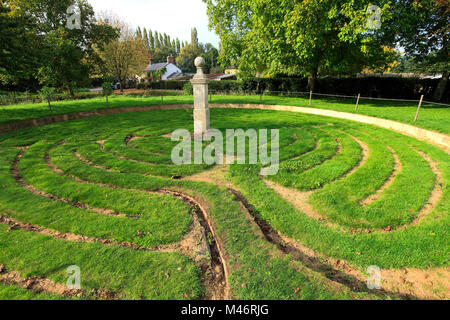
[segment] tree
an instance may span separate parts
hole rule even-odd
[[[129,26],[116,17],[109,17],[103,21],[111,25],[111,26],[120,30],[120,37],[101,48],[98,52],[104,63],[104,74],[107,76],[112,76],[118,80],[120,84],[120,89],[122,93],[127,80],[134,76],[142,73],[148,61],[149,54],[147,49],[144,45],[142,40],[138,39]]]
[[[16,84],[23,79],[29,79],[33,76],[33,72],[37,67],[37,58],[39,53],[36,49],[38,45],[38,40],[36,35],[29,30],[32,28],[32,22],[28,17],[16,16],[11,15],[11,9],[5,6],[4,2],[0,2],[0,35],[0,83],[7,84]],[[22,45],[25,43],[29,45],[26,46]]]
[[[433,97],[436,100],[441,100],[448,82],[450,66],[449,53],[450,19],[450,1],[446,0],[395,0],[391,6],[394,13],[391,18],[383,24],[382,30],[387,41],[392,42],[405,49],[405,57],[414,67],[414,72],[438,73],[442,73],[442,77],[436,90]]]
[[[108,98],[113,92],[112,83],[112,79],[109,77],[102,85],[102,90],[104,95],[106,99],[106,104],[108,105],[109,103]]]
[[[197,29],[194,27],[191,31],[191,45],[193,46],[194,50],[197,50],[199,45],[198,34]]]
[[[161,46],[159,39],[159,35],[157,31],[155,31],[154,42],[155,40],[155,49],[159,49]]]
[[[211,73],[211,69],[215,69],[217,60],[219,55],[219,52],[212,44],[208,43],[204,45],[204,51],[205,52],[200,55],[205,59],[205,68],[207,73]]]
[[[93,9],[86,0],[9,0],[10,16],[30,22],[23,25],[25,32],[32,35],[29,45],[34,46],[34,66],[29,71],[34,78],[39,78],[41,83],[68,89],[73,96],[73,87],[88,80],[89,74],[100,60],[93,47],[100,47],[118,35],[114,29],[106,25],[99,25],[96,20]],[[69,29],[67,25],[67,9],[74,5],[79,8],[80,28]]]
[[[210,24],[220,36],[223,49],[220,59],[222,65],[238,65],[244,75],[262,74],[275,75],[279,73],[308,75],[310,88],[314,89],[315,80],[319,74],[325,74],[330,69],[347,73],[354,57],[358,57],[358,68],[388,65],[392,60],[390,51],[385,51],[376,31],[371,31],[366,27],[369,16],[367,10],[370,1],[354,1],[316,0],[304,1],[282,0],[239,1],[231,0],[204,0],[207,4]],[[387,3],[381,9],[383,19],[389,18]]]
[[[41,97],[42,101],[47,101],[50,113],[52,110],[51,101],[56,92],[56,89],[52,87],[49,87],[46,86],[42,87],[39,93],[39,94]]]
[[[148,33],[145,27],[144,26],[143,33],[143,39],[144,45],[147,50],[150,53],[148,54],[152,53],[150,51],[150,42],[148,37]]]
[[[177,53],[178,55],[181,51],[181,46],[180,41],[177,37],[176,42],[176,47]]]
[[[39,67],[37,75],[40,83],[44,85],[60,88],[67,89],[72,96],[74,95],[74,88],[83,85],[87,84],[87,76],[89,73],[89,66],[83,62],[84,56],[83,51],[68,39],[64,39],[58,32],[49,32],[44,38],[42,43],[43,47],[41,58],[45,63]]]
[[[150,49],[151,54],[153,54],[155,50],[155,42],[154,37],[151,29],[150,31],[149,29],[148,33],[149,37]]]
[[[136,36],[139,38],[143,38],[142,33],[142,31],[140,27],[138,26],[137,30],[136,31]]]
[[[165,42],[162,32],[161,34],[160,32],[159,37],[160,48],[164,48],[165,46]]]

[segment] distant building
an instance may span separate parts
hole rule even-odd
[[[239,73],[239,71],[238,67],[234,66],[230,66],[226,69],[225,70],[225,74],[233,74],[235,75]]]
[[[182,71],[175,64],[175,60],[173,56],[167,56],[167,62],[163,63],[153,63],[153,56],[150,60],[150,63],[145,70],[141,78],[147,82],[149,81],[160,80],[155,78],[155,71],[165,70],[164,74],[161,76],[161,80],[165,81],[166,80],[173,80],[178,77],[182,75]]]
[[[230,80],[237,80],[237,78],[235,74],[208,74],[207,76],[209,80],[215,81]]]
[[[405,73],[359,73],[355,76],[358,78],[371,77],[390,78],[395,77],[410,78],[431,79],[438,79],[442,78],[442,74],[430,75],[425,74]]]

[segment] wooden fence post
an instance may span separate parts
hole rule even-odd
[[[358,94],[356,105],[355,110],[355,112],[357,112],[360,98],[360,94]]]
[[[421,96],[417,110],[414,121],[415,122],[417,121],[419,113],[422,103],[424,96],[425,95],[421,95]]]
[[[310,92],[309,105],[311,105],[312,95],[312,89]]]

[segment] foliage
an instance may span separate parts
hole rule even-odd
[[[132,77],[142,74],[149,58],[148,51],[141,39],[138,39],[136,35],[126,23],[122,22],[119,18],[112,16],[107,17],[103,17],[102,23],[107,24],[116,29],[120,30],[120,37],[97,49],[98,54],[101,58],[103,62],[103,74],[106,76],[111,76],[118,80],[120,84],[121,93],[122,92],[127,81]]]
[[[421,1],[411,0],[395,0],[393,6],[393,12],[392,19],[388,20],[383,26],[384,37],[389,41],[398,45],[405,49],[406,58],[414,65],[414,71],[420,73],[443,74],[439,86],[434,95],[434,99],[441,100],[443,96],[448,82],[450,66],[449,53],[450,21],[450,2],[447,0],[425,0]]]
[[[305,1],[263,0],[259,1],[205,0],[208,6],[208,14],[210,18],[210,24],[220,36],[223,47],[221,61],[223,66],[234,64],[240,65],[240,71],[248,75],[262,74],[273,75],[278,73],[299,74],[310,76],[314,78],[318,75],[333,73],[348,74],[354,73],[367,66],[383,67],[390,60],[391,52],[383,50],[382,44],[377,37],[376,32],[369,32],[365,26],[368,15],[366,11],[370,1],[321,1],[317,0]],[[382,8],[383,19],[389,16],[387,5]]]
[[[195,73],[196,69],[194,65],[194,61],[196,57],[201,56],[205,59],[205,64],[204,71],[209,74],[211,70],[216,67],[218,59],[219,53],[217,49],[213,45],[209,43],[203,44],[199,42],[196,27],[191,32],[191,43],[183,46],[176,60],[177,65],[183,72],[190,73]]]
[[[170,80],[166,80],[168,81],[161,81],[157,82],[153,81],[153,82],[142,83],[138,84],[137,88],[140,89],[152,89],[173,90],[183,90],[184,84],[185,86],[186,81]]]
[[[192,83],[188,81],[188,83],[187,81],[183,87],[183,90],[185,95],[193,95],[193,87]]]
[[[28,30],[32,28],[31,20],[27,17],[23,16],[11,15],[11,9],[2,1],[0,5],[0,83],[5,84],[16,84],[22,79],[28,80],[32,75],[32,71],[36,66],[36,59],[34,58],[37,53],[37,36]]]
[[[103,94],[104,95],[106,99],[106,103],[108,104],[108,96],[112,94],[114,92],[112,86],[111,81],[105,81],[102,86],[102,90]]]
[[[60,0],[56,1],[46,0],[11,0],[8,5],[12,10],[9,15],[13,19],[21,19],[29,22],[19,27],[19,35],[24,33],[28,35],[33,57],[28,64],[28,75],[21,75],[21,79],[29,77],[38,78],[42,84],[67,89],[73,96],[75,87],[86,83],[90,74],[94,69],[94,65],[100,61],[93,47],[101,47],[117,35],[114,29],[106,25],[98,25],[94,15],[94,11],[88,2],[84,0]],[[80,28],[68,29],[67,24],[67,9],[75,4],[80,14]],[[29,49],[25,47],[24,51],[26,54]],[[11,74],[9,78],[15,78]]]
[[[50,112],[52,112],[51,101],[56,92],[56,89],[52,87],[50,87],[44,86],[40,91],[40,93],[39,93],[43,101],[47,101]]]

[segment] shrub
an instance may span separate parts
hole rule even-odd
[[[45,86],[43,87],[42,87],[39,93],[39,94],[44,102],[45,99],[48,102],[48,106],[51,113],[52,112],[51,101],[54,96],[56,92],[56,89],[52,87],[49,87]]]
[[[192,83],[188,81],[184,84],[183,89],[185,95],[193,95],[193,87]]]
[[[112,85],[111,87],[111,82],[107,81],[105,82],[104,82],[102,86],[103,92],[104,95],[106,99],[106,103],[108,104],[108,96],[112,94],[113,92]]]
[[[377,77],[351,78],[341,78],[326,77],[317,79],[316,84],[315,93],[356,96],[359,92],[362,96],[368,97],[381,98],[406,99],[413,99],[418,100],[423,93],[429,99],[430,99],[439,82],[439,79],[426,79],[394,77],[387,78]],[[277,78],[249,78],[241,80],[231,81],[210,81],[210,90],[219,92],[230,93],[249,93],[260,94],[264,92],[278,94],[286,92],[308,92],[308,78],[294,78],[281,77]],[[449,90],[447,89],[444,95],[443,101],[450,101]]]

